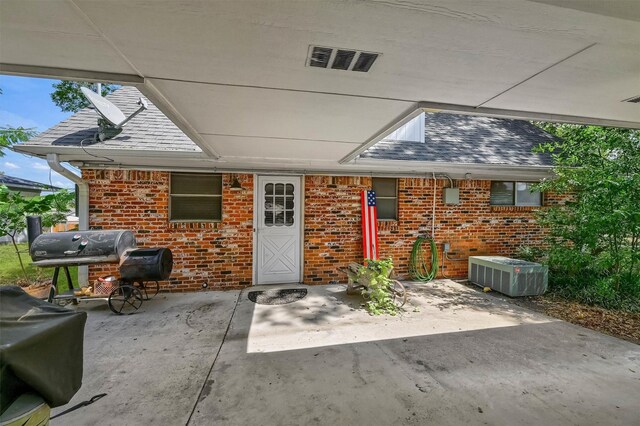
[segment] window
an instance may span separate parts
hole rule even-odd
[[[266,183],[265,187],[264,212],[264,222],[265,226],[270,227],[274,226],[279,227],[285,226],[289,227],[294,225],[294,185],[290,183]]]
[[[216,174],[182,173],[171,173],[170,192],[170,212],[169,216],[171,221],[200,222],[208,222],[221,221],[222,217],[222,175]]]
[[[490,205],[530,206],[542,206],[542,194],[538,191],[532,189],[534,183],[528,182],[494,181],[491,184]]]
[[[372,189],[376,192],[377,214],[379,220],[397,220],[398,216],[397,211],[398,204],[397,187],[397,179],[391,178],[372,178]]]

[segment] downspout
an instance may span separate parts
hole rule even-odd
[[[82,179],[82,177],[77,175],[66,168],[61,164],[58,155],[54,153],[49,153],[46,158],[48,164],[51,169],[75,183],[78,188],[78,210],[77,214],[79,219],[79,230],[89,230],[89,186],[87,182]],[[78,283],[80,286],[84,286],[88,284],[88,266],[78,266]]]
[[[433,196],[432,217],[432,229],[431,236],[434,241],[435,241],[435,234],[436,212],[436,200],[437,184],[437,180],[436,176],[434,172],[432,172],[433,186]]]

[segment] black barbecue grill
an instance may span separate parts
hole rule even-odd
[[[30,254],[34,264],[40,267],[55,267],[49,301],[56,299],[91,300],[106,300],[111,310],[118,314],[135,312],[144,301],[156,295],[159,289],[159,281],[168,279],[171,273],[173,264],[171,251],[166,248],[137,248],[134,234],[127,230],[93,230],[91,231],[76,231],[41,234],[31,241]],[[107,297],[91,297],[83,295],[79,296],[80,289],[74,287],[68,267],[93,264],[119,264],[120,278],[112,281],[101,279],[100,284],[113,286]],[[65,292],[59,291],[58,280],[61,268],[64,272],[70,289]]]

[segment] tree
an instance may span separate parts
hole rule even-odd
[[[9,147],[17,143],[23,142],[29,139],[37,134],[37,133],[34,129],[30,128],[19,127],[15,128],[10,126],[0,126],[0,157],[5,156],[4,149]]]
[[[0,188],[0,236],[9,236],[16,252],[22,270],[26,280],[29,279],[21,257],[19,249],[17,245],[17,236],[25,230],[26,226],[26,217],[29,215],[40,215],[44,226],[49,227],[61,222],[65,220],[66,214],[70,209],[71,204],[74,198],[74,194],[66,190],[62,190],[56,193],[28,198],[17,192],[11,191],[3,184]]]
[[[634,298],[634,306],[640,309],[640,131],[627,129],[547,123],[539,125],[545,130],[559,137],[561,141],[541,145],[538,151],[551,153],[554,161],[556,178],[541,182],[539,190],[560,193],[572,193],[571,201],[556,208],[543,210],[538,220],[549,229],[548,244],[548,259],[555,282],[594,303],[618,305]]]
[[[21,142],[23,142],[36,135],[35,129],[30,128],[18,127],[4,126],[0,126],[0,157],[5,156],[4,149],[9,147],[14,144]],[[2,93],[2,89],[0,89],[0,96]]]
[[[90,105],[80,90],[81,87],[88,87],[94,90],[94,83],[69,81],[62,81],[53,84],[54,91],[51,94],[52,101],[64,112],[76,112]],[[106,96],[116,90],[117,86],[109,84],[102,84],[101,93],[102,96]]]

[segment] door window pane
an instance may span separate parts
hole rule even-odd
[[[295,203],[294,196],[294,184],[268,183],[265,186],[264,221],[265,226],[292,226],[294,223],[294,207]]]

